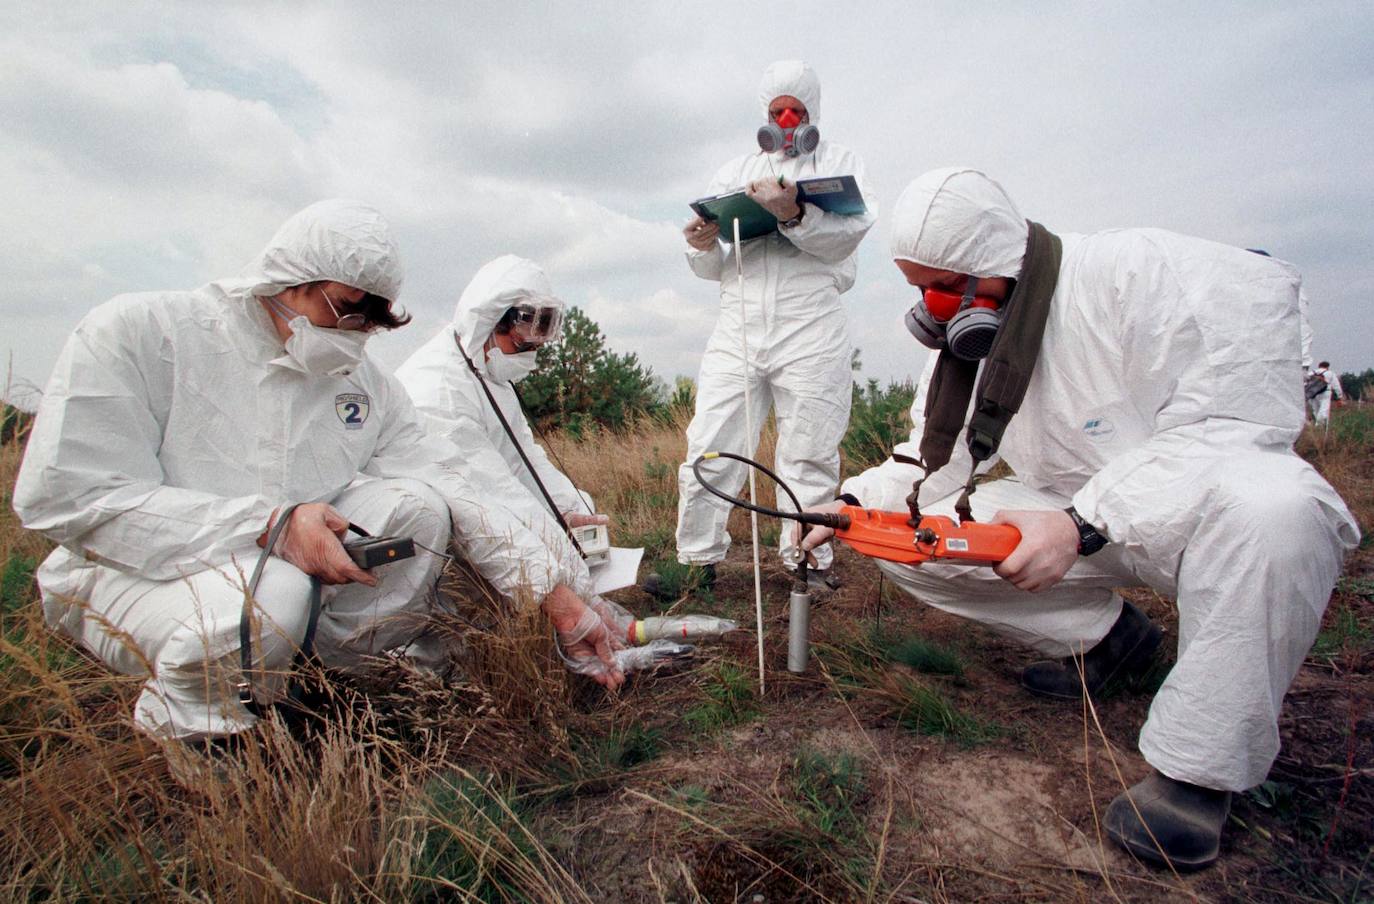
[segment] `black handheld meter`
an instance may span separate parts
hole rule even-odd
[[[360,568],[368,569],[413,557],[416,553],[413,539],[405,537],[374,537],[368,536],[343,543],[345,550]]]

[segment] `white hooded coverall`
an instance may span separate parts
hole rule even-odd
[[[1314,423],[1319,426],[1325,426],[1329,421],[1331,404],[1333,399],[1343,398],[1343,389],[1337,376],[1327,368],[1319,368],[1313,373],[1321,376],[1326,385],[1326,389],[1307,401]]]
[[[851,400],[851,346],[840,296],[855,284],[857,247],[875,221],[878,209],[861,160],[848,149],[822,138],[814,154],[788,157],[782,152],[745,154],[721,167],[706,190],[708,195],[726,193],[759,179],[784,177],[788,183],[819,176],[854,175],[865,198],[867,213],[851,216],[828,213],[808,202],[801,224],[742,243],[744,310],[742,314],[730,224],[721,223],[721,243],[707,251],[688,249],[687,260],[696,276],[720,283],[720,314],[700,365],[695,414],[687,432],[688,456],[679,470],[678,557],[682,563],[709,564],[723,560],[731,542],[725,528],[731,505],[707,492],[697,480],[690,465],[705,451],[723,451],[752,456],[770,406],[775,411],[778,434],[775,469],[806,508],[831,500],[839,480],[839,446],[848,422]],[[790,94],[804,103],[812,125],[819,122],[820,85],[812,68],[797,60],[772,64],[763,77],[758,98],[765,115],[774,98]],[[746,479],[745,466],[724,458],[702,464],[709,481],[729,494],[736,495]],[[750,378],[752,436],[746,434],[744,374]],[[827,545],[816,550],[819,567],[829,567],[832,553]],[[746,334],[750,361],[742,359],[741,333]],[[780,548],[790,546],[790,533],[783,530]]]
[[[984,567],[878,564],[912,595],[1058,658],[1093,647],[1115,623],[1123,604],[1114,587],[1144,585],[1178,600],[1178,660],[1153,702],[1139,741],[1145,760],[1169,777],[1220,790],[1240,791],[1263,781],[1279,747],[1277,721],[1282,699],[1314,638],[1345,553],[1357,544],[1360,532],[1341,498],[1291,447],[1304,422],[1299,382],[1298,275],[1286,264],[1208,241],[1155,229],[1132,229],[1063,237],[1063,255],[1041,351],[1022,406],[1007,429],[999,452],[1017,476],[981,485],[971,497],[976,518],[986,521],[999,509],[1061,510],[1070,504],[1111,541],[1102,551],[1079,560],[1053,589],[1035,595],[1019,590]],[[913,182],[898,202],[892,226],[892,256],[935,268],[983,277],[1019,275],[1027,236],[1025,221],[999,185],[976,170],[936,170]],[[842,489],[870,507],[900,511],[919,469],[890,460],[846,481]],[[950,515],[970,464],[962,438],[951,462],[921,487],[923,512]],[[912,410],[914,430],[897,452],[918,458],[925,398],[935,359],[932,355]]]
[[[453,525],[459,547],[501,592],[542,595],[569,578],[542,555],[544,544],[506,510],[488,505],[451,466],[459,452],[444,440],[426,435],[403,388],[365,356],[351,373],[311,374],[284,347],[258,297],[317,280],[331,280],[394,300],[401,284],[401,265],[388,228],[378,213],[356,202],[328,201],[307,208],[286,221],[244,278],[212,283],[196,290],[120,296],[88,313],[69,339],[50,379],[17,481],[14,504],[25,525],[60,543],[38,574],[48,624],[67,633],[117,671],[149,676],[135,707],[135,724],[156,736],[188,739],[219,736],[249,728],[255,720],[237,701],[239,626],[245,584],[271,513],[293,502],[330,502],[346,517],[376,535],[408,535],[432,549],[443,549]],[[360,657],[406,646],[420,632],[441,559],[424,553],[378,570],[379,585],[327,587],[315,647],[326,665],[349,667]],[[262,622],[253,650],[258,698],[271,700],[306,628],[309,578],[289,563],[273,557],[266,569],[255,600]]]
[[[537,443],[511,384],[489,377],[483,347],[502,315],[512,306],[529,297],[549,297],[552,293],[548,278],[536,263],[513,255],[503,255],[480,268],[458,300],[452,322],[441,329],[397,369],[397,377],[408,391],[429,431],[449,440],[464,451],[458,466],[474,485],[479,485],[541,532],[561,532],[529,471],[455,343],[455,335],[479,371],[486,375],[486,384],[561,514],[595,511],[591,497],[580,490],[550,462],[545,450]],[[579,557],[566,564],[573,570],[586,568]]]

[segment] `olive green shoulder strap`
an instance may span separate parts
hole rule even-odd
[[[979,464],[995,455],[1007,426],[1020,407],[1035,368],[1062,259],[1062,241],[1040,224],[1029,221],[1025,261],[1012,293],[1003,309],[1002,322],[979,376],[979,362],[960,360],[947,351],[941,351],[926,399],[924,428],[920,447],[923,476],[916,481],[907,500],[914,522],[919,520],[918,492],[923,480],[949,462],[977,383],[976,403],[965,434],[974,466],[956,508],[961,520],[973,520],[968,498],[973,491],[973,477]]]

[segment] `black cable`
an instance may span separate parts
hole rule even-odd
[[[544,498],[555,519],[567,536],[581,558],[586,559],[586,554],[549,493],[519,442],[492,393],[483,376],[477,369],[472,359],[463,348],[460,336],[455,329],[454,340],[460,353],[481,386],[498,419]]]
[[[240,703],[254,715],[260,715],[263,709],[253,696],[252,677],[252,648],[251,615],[256,599],[257,588],[265,566],[277,541],[288,524],[291,515],[301,503],[294,503],[285,508],[271,526],[245,591],[239,626],[241,678],[237,687]],[[292,664],[293,671],[312,657],[314,639],[322,607],[322,583],[317,575],[310,575],[309,609],[306,629]],[[293,680],[288,683],[287,698],[299,703],[301,692],[298,684]],[[365,532],[350,523],[349,527],[366,536]]]
[[[804,512],[796,496],[787,484],[769,468],[758,462],[741,455],[725,452],[708,452],[698,457],[692,464],[693,473],[704,488],[714,495],[744,509],[782,519],[794,520],[801,523],[829,527],[833,529],[847,529],[850,523],[848,518],[837,514],[818,512]],[[701,464],[709,458],[725,458],[741,462],[762,472],[774,481],[787,495],[798,510],[794,513],[767,508],[728,494],[709,483],[702,475]]]

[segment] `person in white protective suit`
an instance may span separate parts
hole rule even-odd
[[[387,225],[375,209],[339,199],[314,204],[287,220],[243,278],[214,282],[193,291],[122,295],[88,313],[66,344],[43,399],[16,486],[14,504],[24,523],[59,543],[38,574],[48,623],[71,636],[118,672],[148,675],[133,715],[138,728],[161,739],[205,740],[241,733],[257,721],[234,688],[244,679],[262,704],[279,698],[286,671],[306,628],[312,577],[327,585],[315,648],[325,665],[350,669],[364,656],[394,651],[423,658],[420,636],[442,559],[424,553],[370,573],[357,568],[340,544],[349,520],[375,535],[402,535],[440,551],[451,537],[490,583],[513,598],[540,600],[571,655],[597,655],[608,665],[600,681],[617,684],[607,630],[574,594],[580,577],[545,553],[556,538],[537,537],[519,518],[476,491],[451,465],[462,454],[446,440],[426,435],[404,389],[363,354],[370,333],[409,321],[391,310],[401,284],[401,264]],[[246,580],[278,515],[296,502],[257,587],[251,675],[241,672],[239,632]]]
[[[1333,398],[1338,399],[1344,398],[1343,390],[1338,376],[1331,372],[1329,362],[1321,361],[1309,379],[1314,377],[1320,379],[1324,387],[1306,400],[1314,423],[1318,426],[1325,426],[1329,423],[1330,409]]]
[[[1153,702],[1138,744],[1154,773],[1112,801],[1105,820],[1110,837],[1143,858],[1196,868],[1214,860],[1231,795],[1262,782],[1279,748],[1278,717],[1282,699],[1316,634],[1328,598],[1359,532],[1342,499],[1292,448],[1305,419],[1295,374],[1300,356],[1297,273],[1289,266],[1234,248],[1157,229],[1130,229],[1058,237],[1024,219],[1000,185],[974,169],[941,169],[922,175],[905,190],[893,215],[891,251],[899,268],[928,301],[942,290],[1014,305],[997,329],[1005,332],[1017,306],[1034,307],[1019,286],[1039,272],[1048,314],[1020,409],[1006,427],[999,451],[1016,475],[981,485],[969,498],[977,519],[1017,526],[1023,538],[1012,555],[995,568],[928,563],[918,567],[878,563],[912,597],[979,622],[1056,660],[1030,665],[1021,680],[1033,693],[1071,699],[1100,690],[1109,678],[1146,668],[1161,632],[1113,588],[1142,585],[1178,600],[1178,660]],[[841,490],[852,504],[899,512],[923,468],[894,459],[847,480]],[[949,465],[920,484],[923,513],[951,515],[973,460],[962,438]],[[941,413],[927,403],[939,363],[931,361],[912,409],[913,434],[894,454],[919,461],[926,420]],[[1031,250],[1035,236],[1063,243],[1058,261]],[[826,540],[828,529],[812,529],[802,547]],[[956,427],[968,411],[961,403],[953,413]]]
[[[851,400],[851,345],[840,295],[854,286],[857,248],[877,218],[874,196],[861,161],[851,150],[821,137],[812,153],[797,150],[791,141],[820,119],[820,83],[810,66],[800,61],[782,61],[766,69],[759,90],[760,108],[787,139],[773,150],[744,154],[721,167],[706,190],[710,196],[743,188],[780,220],[777,232],[742,243],[743,287],[739,282],[730,229],[695,217],[685,228],[688,264],[698,277],[720,283],[720,315],[701,362],[694,417],[687,431],[688,455],[679,470],[679,503],[676,539],[679,562],[705,566],[708,584],[714,577],[714,565],[725,558],[730,542],[726,527],[731,504],[709,493],[694,476],[691,465],[705,451],[721,451],[752,455],[770,406],[776,414],[777,437],[775,469],[806,507],[831,499],[839,480],[839,445],[847,426]],[[854,175],[867,204],[866,213],[847,216],[825,211],[811,203],[797,204],[797,179]],[[745,464],[719,458],[702,466],[708,480],[731,496],[737,493],[746,478]],[[810,574],[825,581],[833,557],[829,547],[816,550],[818,565]],[[750,380],[752,436],[746,433],[744,380]],[[652,575],[644,589],[656,594],[657,582]],[[742,358],[742,339],[747,339],[749,360]],[[791,546],[784,536],[780,548]]]
[[[460,466],[468,478],[542,534],[562,535],[562,530],[541,491],[540,482],[569,528],[608,523],[608,516],[596,513],[592,496],[580,490],[550,462],[546,452],[535,440],[513,385],[534,370],[538,348],[559,335],[564,302],[554,296],[547,276],[536,263],[514,255],[503,255],[481,267],[458,299],[452,322],[438,331],[396,371],[415,404],[428,431],[445,438],[464,451]],[[596,595],[586,600],[618,638],[623,637],[634,617],[615,604]],[[564,566],[585,576],[586,566],[576,555]],[[494,410],[483,388],[484,381],[501,413]],[[569,545],[561,542],[549,555],[562,555]],[[521,458],[521,449],[528,458],[534,474]],[[502,417],[512,430],[513,438],[502,424]]]

